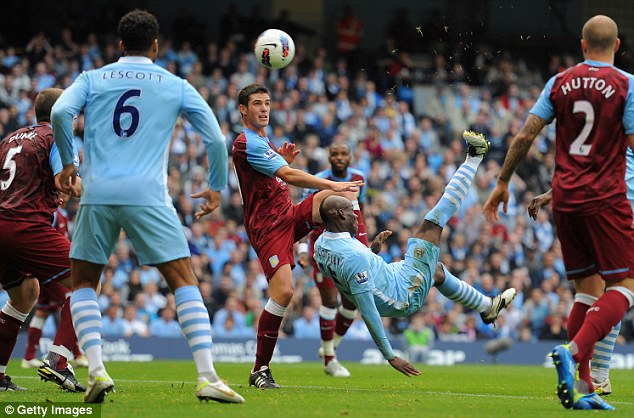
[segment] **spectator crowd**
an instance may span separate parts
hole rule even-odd
[[[577,61],[571,56],[553,56],[548,68],[531,68],[523,59],[484,43],[469,59],[453,51],[462,45],[458,43],[440,50],[423,64],[415,64],[417,50],[408,51],[403,41],[388,31],[384,53],[377,60],[349,63],[346,58],[319,46],[310,51],[299,41],[294,62],[284,70],[272,71],[259,64],[249,48],[255,33],[240,37],[229,28],[222,39],[196,45],[185,39],[160,39],[159,65],[187,79],[209,103],[225,135],[228,151],[242,128],[236,95],[243,86],[257,81],[271,90],[272,106],[269,139],[278,147],[285,141],[294,142],[301,151],[293,166],[313,174],[328,167],[328,146],[335,142],[349,142],[353,155],[352,166],[367,174],[365,221],[370,238],[386,228],[394,231],[380,255],[388,261],[401,260],[415,225],[439,199],[446,184],[464,158],[461,134],[466,128],[484,133],[493,145],[460,210],[445,229],[440,258],[449,270],[490,297],[511,286],[518,290],[518,297],[499,317],[496,329],[482,323],[478,314],[448,300],[432,289],[426,307],[413,318],[386,322],[393,337],[457,342],[506,336],[518,341],[565,340],[565,323],[573,302],[572,286],[568,283],[550,209],[540,211],[537,221],[529,220],[526,209],[531,198],[549,189],[554,166],[554,129],[544,130],[512,180],[509,207],[497,225],[487,224],[482,214],[482,206],[492,188],[508,145],[538,96],[546,78]],[[184,119],[173,132],[168,178],[169,190],[190,245],[193,267],[217,337],[255,337],[256,323],[267,297],[267,284],[258,260],[247,239],[243,223],[241,196],[230,160],[228,189],[224,190],[222,207],[207,218],[196,220],[194,214],[199,202],[189,196],[205,189],[208,166],[201,138]],[[99,68],[118,59],[117,40],[92,33],[79,40],[68,27],[50,38],[39,32],[25,45],[0,45],[0,133],[2,137],[24,125],[35,124],[33,102],[38,92],[47,87],[67,88],[82,71]],[[104,337],[141,336],[182,337],[175,315],[174,299],[156,268],[138,265],[133,248],[123,232],[104,272],[99,300],[103,315]],[[293,271],[297,291],[283,323],[283,334],[300,338],[319,338],[319,294],[308,272],[298,267]],[[371,338],[363,323],[357,320],[345,339]],[[622,332],[623,339],[634,339],[633,316],[627,316]],[[428,92],[423,104],[414,105],[415,81]],[[83,115],[79,115],[75,141],[82,157]],[[79,201],[67,203],[72,225]],[[302,190],[290,189],[294,200],[301,198]],[[423,329],[433,330],[432,335],[414,336]],[[55,324],[48,324],[44,333],[51,332]]]

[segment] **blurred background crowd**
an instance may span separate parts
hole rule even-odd
[[[393,24],[383,28],[386,43],[374,54],[359,54],[357,47],[367,29],[350,8],[343,8],[333,28],[337,42],[333,49],[307,41],[312,33],[282,13],[275,21],[266,21],[255,10],[247,16],[234,9],[222,18],[218,38],[202,39],[192,22],[180,22],[182,30],[161,39],[157,64],[187,79],[209,103],[222,128],[230,155],[233,140],[242,130],[236,94],[245,85],[256,81],[270,87],[272,103],[269,138],[277,147],[286,141],[295,142],[301,151],[293,166],[314,174],[329,167],[328,146],[334,142],[349,142],[354,157],[351,166],[366,173],[365,220],[370,238],[386,228],[394,231],[380,255],[388,261],[402,260],[407,239],[440,197],[445,186],[465,156],[460,134],[466,129],[483,132],[493,144],[460,211],[445,228],[440,257],[449,270],[490,297],[511,286],[520,292],[511,306],[500,315],[496,328],[482,324],[479,315],[447,300],[432,289],[426,307],[411,319],[390,320],[385,324],[394,338],[455,341],[509,337],[517,341],[566,340],[566,319],[573,302],[572,286],[566,280],[560,248],[550,210],[541,211],[536,222],[528,218],[526,208],[531,198],[549,189],[554,165],[554,129],[545,128],[512,180],[510,206],[497,225],[487,224],[481,212],[509,145],[549,77],[581,60],[575,43],[568,54],[551,54],[548,62],[538,64],[492,43],[466,44],[457,36],[449,37],[431,16],[424,35],[420,27]],[[191,248],[193,265],[213,324],[214,337],[254,337],[257,321],[267,297],[267,283],[257,258],[246,237],[238,183],[230,163],[229,187],[224,191],[222,208],[198,222],[193,214],[198,203],[189,196],[206,188],[208,166],[201,139],[183,119],[173,133],[168,177],[169,189]],[[78,34],[69,26],[56,33],[37,33],[25,44],[0,43],[0,133],[2,137],[24,125],[34,123],[33,101],[38,92],[47,87],[67,88],[81,72],[104,66],[119,59],[114,23],[104,29]],[[157,269],[138,265],[132,246],[123,232],[104,272],[99,300],[104,316],[103,336],[182,336],[175,318],[174,301]],[[284,335],[299,338],[319,338],[319,294],[308,271],[295,267],[296,293],[283,324]],[[293,63],[281,71],[270,71],[258,63],[251,49],[255,37],[268,26],[286,30],[295,40],[298,49]],[[363,323],[357,320],[345,339],[371,339]],[[631,314],[624,320],[621,341],[634,339]],[[75,142],[82,158],[83,116],[79,116]],[[79,204],[72,200],[67,206],[71,226]],[[52,333],[56,324],[49,320],[43,334]],[[290,189],[296,202],[304,191]]]

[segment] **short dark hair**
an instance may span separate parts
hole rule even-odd
[[[34,106],[36,117],[37,122],[50,122],[50,117],[52,108],[54,104],[60,96],[64,90],[57,88],[46,88],[40,92],[37,96],[35,100]]]
[[[158,38],[159,26],[157,19],[154,15],[144,10],[135,9],[122,17],[119,22],[118,27],[118,32],[124,45],[126,51],[131,51],[144,52],[150,49],[154,40]]]
[[[248,104],[250,96],[256,93],[265,93],[271,95],[267,87],[260,84],[254,83],[246,86],[241,89],[238,94],[238,104],[248,107]]]

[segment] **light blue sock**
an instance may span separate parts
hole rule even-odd
[[[102,318],[97,299],[96,291],[91,288],[83,288],[72,292],[70,300],[70,307],[73,324],[80,346],[87,356],[89,365],[89,375],[93,376],[98,372],[105,372],[102,356]]]
[[[174,292],[178,319],[183,333],[187,339],[191,350],[198,373],[199,381],[202,377],[213,383],[219,380],[213,365],[212,354],[212,333],[208,310],[204,306],[203,299],[197,286],[184,286],[179,288]]]
[[[621,322],[620,322],[612,328],[606,337],[595,343],[593,355],[591,361],[591,375],[594,380],[601,382],[608,378],[611,359],[621,327]]]
[[[443,228],[460,207],[469,189],[478,167],[483,158],[482,156],[478,156],[474,157],[468,156],[466,160],[458,169],[446,187],[444,192],[441,198],[434,208],[423,218]]]
[[[437,286],[438,291],[450,300],[457,302],[470,309],[475,310],[480,313],[486,313],[492,308],[491,299],[483,294],[473,287],[450,273],[445,266],[441,262],[445,276],[444,284]]]

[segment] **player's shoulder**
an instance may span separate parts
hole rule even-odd
[[[320,178],[324,179],[329,178],[331,177],[332,173],[330,169],[326,169],[316,173],[314,176]]]
[[[247,136],[243,130],[235,139],[232,146],[233,150],[233,158],[240,157],[244,158],[247,150]]]
[[[352,176],[352,180],[355,180],[354,176],[359,177],[365,180],[366,178],[365,174],[360,170],[355,168],[349,167],[348,170]]]
[[[614,67],[614,68],[619,74],[627,79],[631,85],[634,81],[634,74],[632,74],[628,72],[617,67]]]

